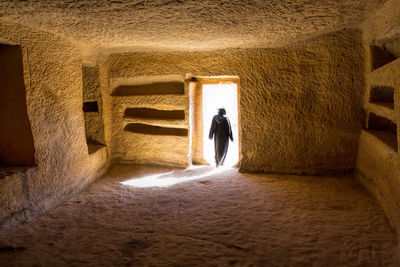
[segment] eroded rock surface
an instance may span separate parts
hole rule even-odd
[[[309,177],[256,174],[242,174],[234,170],[217,170],[204,166],[196,169],[176,170],[167,168],[116,166],[105,177],[94,184],[83,193],[69,200],[38,218],[0,235],[0,264],[9,266],[32,265],[58,266],[63,265],[118,265],[225,266],[231,265],[248,266],[396,266],[395,250],[397,237],[391,230],[382,210],[370,196],[350,177]],[[170,184],[170,187],[156,187],[163,184]]]
[[[176,0],[168,1],[158,0],[114,1],[96,0],[72,1],[55,0],[57,1],[0,1],[0,17],[5,20],[52,32],[86,45],[100,47],[111,47],[141,49],[166,49],[205,50],[221,48],[244,47],[277,47],[348,27],[355,28],[373,11],[382,4],[382,0],[343,0],[339,1],[331,0],[310,1],[304,0],[298,1],[280,0],[268,1],[260,0],[244,1],[240,0],[218,1]]]

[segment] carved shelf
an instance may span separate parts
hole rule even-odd
[[[184,95],[185,93],[184,86],[184,82],[156,82],[152,83],[133,85],[121,85],[116,87],[113,91],[111,95],[114,96],[139,96],[162,95]]]
[[[188,135],[188,129],[186,128],[167,127],[138,123],[129,123],[124,127],[124,131],[140,134],[150,135],[173,136],[178,136],[187,137]]]

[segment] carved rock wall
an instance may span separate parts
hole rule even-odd
[[[364,108],[366,115],[364,126],[359,142],[355,176],[377,199],[384,209],[393,227],[400,233],[400,158],[398,151],[398,144],[399,136],[398,125],[400,118],[400,0],[392,0],[386,2],[384,6],[373,14],[363,25],[364,39],[364,44],[367,51],[366,84],[367,89],[364,98]]]
[[[110,85],[108,95],[115,89],[112,82],[120,80],[131,80],[174,75],[183,79],[186,74],[197,76],[238,76],[240,80],[240,118],[241,170],[301,174],[336,174],[352,170],[355,162],[362,117],[361,100],[365,89],[364,72],[364,50],[360,32],[356,30],[345,30],[327,34],[285,48],[267,49],[244,49],[218,50],[207,52],[138,52],[114,53],[106,56],[105,64]],[[136,105],[143,102],[132,103],[117,96],[112,98],[113,106],[113,120],[111,144],[111,157],[124,157],[128,160],[151,163],[159,163],[159,156],[174,149],[183,155],[188,152],[188,147],[181,148],[179,139],[169,138],[150,138],[138,135],[127,136],[120,118],[125,105]],[[187,96],[174,96],[177,98],[148,98],[152,105],[169,105],[180,104],[186,108],[189,100]]]
[[[0,37],[1,43],[18,45],[22,48],[23,72],[26,94],[27,112],[31,127],[35,152],[36,167],[24,169],[12,168],[2,175],[0,182],[0,225],[5,227],[36,215],[58,203],[66,197],[80,190],[104,172],[107,167],[107,156],[105,148],[89,156],[85,136],[84,116],[82,110],[82,60],[80,52],[76,45],[52,34],[37,31],[9,23],[0,23]]]

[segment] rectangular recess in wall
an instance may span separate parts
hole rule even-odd
[[[184,86],[184,82],[156,82],[154,83],[135,85],[122,85],[115,88],[111,95],[114,96],[137,96],[144,95],[142,96],[151,95],[185,95]]]
[[[23,73],[23,59],[21,47],[17,45],[10,45],[0,44],[0,123],[1,127],[0,136],[0,167],[17,166],[35,166],[35,152],[31,125],[28,117],[26,101],[26,92]]]
[[[385,86],[372,86],[370,94],[370,101],[373,102],[377,102],[394,103],[394,89],[393,87]]]
[[[371,69],[374,70],[379,68],[395,60],[396,56],[392,53],[384,48],[384,47],[373,45],[370,46],[371,56]]]
[[[98,112],[98,105],[97,101],[86,101],[88,102],[83,102],[83,111],[86,112]]]
[[[160,120],[184,120],[185,118],[185,111],[183,110],[162,110],[151,108],[127,108],[124,113],[124,116],[128,118],[132,118]]]
[[[145,124],[137,123],[130,123],[125,126],[124,131],[125,131],[142,134],[151,135],[160,135],[179,136],[188,136],[188,129],[180,128],[174,128],[157,126]]]
[[[370,133],[376,137],[384,143],[393,148],[393,150],[397,151],[398,150],[397,139],[397,124],[388,119],[379,116],[371,112],[369,115],[368,122],[368,132]]]
[[[392,109],[394,109],[394,89],[393,87],[385,86],[372,86],[370,90],[370,102],[380,104],[388,107]]]

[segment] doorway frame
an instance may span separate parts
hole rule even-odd
[[[191,94],[192,98],[190,102],[193,103],[193,116],[191,116],[191,124],[193,129],[191,132],[192,145],[191,146],[192,164],[197,165],[199,164],[204,165],[211,165],[207,163],[204,157],[203,130],[204,129],[203,124],[203,85],[208,84],[236,84],[237,88],[238,124],[238,140],[236,140],[238,143],[238,162],[234,167],[240,168],[242,155],[241,154],[241,124],[240,117],[241,119],[240,108],[240,78],[237,76],[196,76],[191,78],[191,82],[195,83],[193,87],[192,85],[193,91]]]

